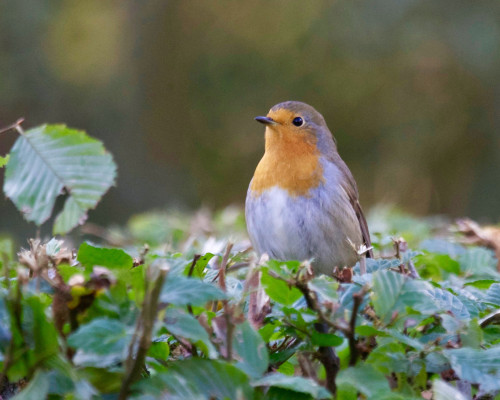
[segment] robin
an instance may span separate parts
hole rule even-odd
[[[289,101],[274,105],[266,116],[259,116],[254,119],[266,126],[265,135],[265,152],[256,169],[248,190],[245,210],[248,233],[255,249],[259,254],[266,253],[272,258],[280,260],[304,260],[313,258],[314,273],[332,275],[334,267],[353,266],[359,258],[357,251],[363,244],[370,248],[370,237],[366,221],[358,199],[357,185],[349,169],[338,153],[336,143],[322,115],[310,105],[295,101]],[[372,252],[368,249],[367,256],[372,257]]]

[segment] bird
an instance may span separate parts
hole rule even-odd
[[[310,105],[297,101],[287,101],[274,105],[266,116],[259,116],[254,119],[265,125],[265,152],[257,166],[248,188],[245,204],[245,218],[251,243],[258,254],[267,253],[269,257],[278,260],[312,260],[312,266],[315,274],[333,275],[334,268],[352,267],[360,259],[359,250],[365,248],[367,257],[373,257],[368,226],[361,207],[356,182],[351,172],[338,153],[337,144],[322,115]]]

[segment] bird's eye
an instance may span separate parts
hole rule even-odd
[[[294,125],[298,127],[302,126],[304,122],[302,118],[301,117],[298,117],[294,118],[292,122],[293,124]]]

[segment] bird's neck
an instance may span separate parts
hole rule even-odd
[[[253,178],[251,186],[251,191],[257,195],[270,188],[277,187],[287,190],[292,197],[309,195],[310,190],[318,186],[323,180],[323,170],[320,161],[320,153],[316,145],[316,139],[308,135],[295,135],[266,131],[266,148],[265,153],[258,165]]]

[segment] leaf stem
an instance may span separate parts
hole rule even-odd
[[[1,129],[0,130],[0,134],[2,134],[14,129],[19,133],[22,134],[23,132],[21,128],[20,127],[23,122],[24,122],[24,118],[19,118],[16,122],[5,127]]]

